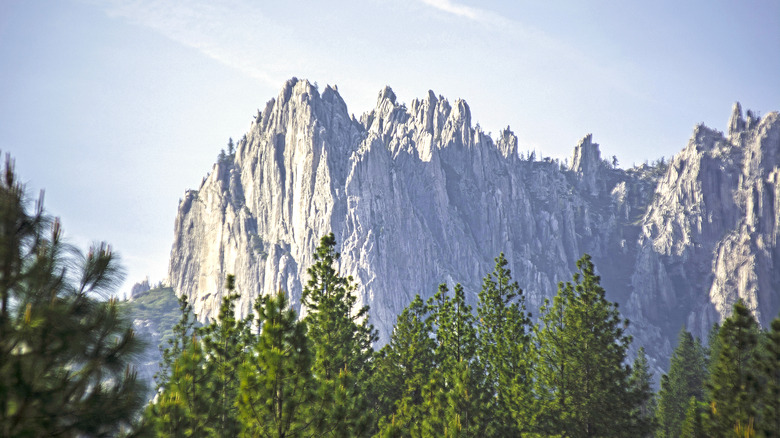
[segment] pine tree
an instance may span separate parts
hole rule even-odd
[[[209,423],[215,432],[215,436],[236,436],[240,429],[236,403],[239,387],[239,368],[249,344],[252,316],[242,320],[238,320],[235,315],[235,302],[240,295],[234,293],[235,287],[235,279],[233,275],[228,275],[226,281],[227,294],[222,300],[217,320],[199,330],[204,352],[206,356],[205,371],[209,377],[206,390],[212,397],[209,413]]]
[[[531,325],[530,314],[525,312],[525,297],[517,282],[513,282],[507,261],[502,252],[495,260],[496,264],[494,270],[483,279],[483,286],[480,292],[477,310],[478,353],[486,373],[486,390],[491,398],[485,408],[487,436],[509,436],[518,435],[528,428],[524,425],[528,418],[532,397],[531,377],[529,356]]]
[[[238,404],[244,436],[281,437],[313,436],[309,431],[311,422],[309,410],[314,398],[313,377],[311,373],[311,355],[304,322],[298,321],[295,311],[290,308],[284,292],[280,291],[274,296],[258,298],[255,304],[255,311],[258,316],[258,339],[241,368]]]
[[[212,408],[212,395],[208,389],[209,376],[205,369],[206,358],[203,349],[201,340],[194,334],[192,338],[174,361],[168,380],[153,402],[148,405],[144,413],[143,424],[139,434],[143,436],[170,437],[215,436],[216,432],[210,420],[209,412]]]
[[[400,436],[401,431],[411,429],[422,422],[422,414],[420,409],[423,403],[423,391],[425,384],[429,381],[431,371],[435,368],[434,355],[435,343],[432,331],[428,308],[419,295],[398,316],[390,341],[380,352],[377,358],[371,386],[378,395],[377,408],[381,420],[379,424],[380,435],[393,436]]]
[[[647,437],[652,436],[655,429],[655,399],[652,387],[652,377],[644,347],[640,347],[633,365],[631,373],[628,382],[630,395],[633,399],[635,410],[630,414],[631,422],[631,428],[634,436],[641,437]]]
[[[705,351],[706,355],[706,367],[708,376],[712,373],[715,360],[718,356],[720,352],[721,342],[719,338],[720,326],[717,322],[711,328],[708,334],[707,347]],[[703,384],[705,391],[706,389],[706,378]]]
[[[623,365],[630,339],[624,332],[627,321],[621,320],[616,305],[606,300],[590,258],[587,254],[577,262],[579,272],[574,274],[572,283],[560,284],[552,305],[547,300],[541,311],[541,322],[536,331],[537,354],[536,393],[538,401],[536,421],[540,433],[568,437],[602,437],[630,435],[631,412],[637,408],[628,391],[629,368]]]
[[[702,411],[703,413],[702,403],[695,398],[697,397],[691,397],[684,415],[684,419],[681,425],[680,438],[706,438],[704,431],[704,427],[702,423]]]
[[[315,263],[307,270],[310,278],[303,290],[303,303],[309,311],[305,318],[314,348],[314,375],[319,385],[316,430],[322,436],[366,435],[373,422],[372,413],[368,407],[367,385],[373,353],[371,345],[376,338],[373,328],[368,322],[368,307],[356,308],[357,299],[352,278],[341,276],[334,267],[340,256],[335,250],[335,236],[331,233],[322,238],[314,254]]]
[[[757,413],[756,408],[759,392],[754,355],[758,340],[758,325],[744,303],[738,301],[734,306],[732,315],[725,320],[718,334],[720,345],[717,357],[713,358],[712,371],[707,386],[710,409],[707,433],[713,437],[722,437],[729,436],[736,430],[745,430],[753,427]]]
[[[432,371],[430,378],[423,390],[423,404],[421,408],[423,415],[423,421],[418,434],[411,434],[413,438],[444,437],[453,436],[458,431],[452,431],[448,426],[449,422],[446,410],[447,404],[447,394],[444,374],[438,367]]]
[[[759,429],[766,437],[776,437],[780,436],[780,317],[773,319],[770,327],[770,331],[766,334],[766,339],[765,348],[759,357],[758,362],[758,370],[763,379],[764,389],[762,394]]]
[[[0,182],[0,436],[108,436],[116,433],[125,425],[129,425],[143,401],[146,388],[138,381],[129,361],[142,347],[122,314],[115,299],[106,299],[120,283],[122,275],[117,256],[106,244],[96,244],[85,255],[63,243],[60,223],[44,214],[42,196],[31,213],[24,186],[18,182],[9,156]]]
[[[447,286],[442,284],[434,296],[427,302],[431,311],[436,343],[435,354],[436,370],[432,373],[427,390],[429,397],[423,404],[422,408],[426,415],[429,432],[433,433],[438,430],[439,436],[459,436],[468,437],[479,436],[484,433],[485,424],[483,420],[484,408],[487,402],[483,368],[477,357],[477,340],[475,322],[471,307],[465,303],[465,292],[460,284],[455,285],[452,296],[449,296]]]
[[[168,341],[168,346],[164,348],[160,346],[162,357],[159,370],[155,375],[157,399],[148,404],[144,412],[139,430],[140,436],[183,436],[185,430],[201,430],[200,426],[195,426],[199,421],[205,424],[206,410],[205,403],[196,393],[205,383],[205,376],[202,372],[204,358],[201,346],[193,344],[201,342],[196,335],[196,320],[186,296],[182,295],[178,300],[181,313],[180,319],[172,329],[173,335]],[[203,417],[200,419],[194,419],[190,417]]]
[[[227,146],[227,154],[228,156],[231,160],[235,158],[235,146],[232,137],[230,137]]]
[[[226,282],[228,295],[223,298],[217,320],[207,326],[196,329],[190,306],[184,297],[180,298],[181,319],[174,329],[174,334],[163,354],[162,370],[158,375],[158,395],[155,401],[148,406],[143,417],[142,434],[156,436],[236,436],[240,429],[236,402],[239,384],[238,368],[249,342],[251,318],[240,321],[236,320],[234,312],[234,303],[238,296],[232,293],[234,289],[234,277],[229,275]]]
[[[658,427],[657,436],[671,438],[680,436],[682,424],[691,396],[701,402],[704,398],[704,381],[707,376],[704,350],[699,342],[684,328],[678,334],[678,344],[671,358],[669,373],[662,377],[657,414]]]
[[[179,308],[181,313],[180,319],[172,329],[172,335],[168,342],[168,347],[158,346],[162,357],[158,372],[154,375],[156,386],[156,392],[161,392],[165,387],[172,372],[175,361],[188,347],[190,342],[193,338],[197,322],[192,311],[192,307],[189,303],[186,295],[182,295],[178,299]]]

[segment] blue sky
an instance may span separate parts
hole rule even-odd
[[[337,86],[355,116],[373,108],[379,89],[389,84],[403,103],[425,95],[429,88],[451,100],[463,97],[471,107],[473,121],[492,133],[508,125],[519,136],[520,148],[559,158],[567,158],[578,139],[591,132],[606,156],[616,155],[623,166],[673,155],[683,148],[697,122],[724,130],[734,100],[762,114],[780,109],[780,1],[685,1],[622,2],[593,0],[577,2],[408,0],[319,1],[197,0],[156,1],[152,0],[3,0],[0,4],[0,150],[14,156],[18,172],[32,190],[45,189],[47,211],[60,217],[70,241],[83,247],[93,240],[107,240],[122,255],[129,277],[121,291],[148,275],[154,283],[165,278],[178,200],[187,188],[197,188],[229,137],[241,138],[256,111],[292,76]]]

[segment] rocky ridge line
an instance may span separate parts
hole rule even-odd
[[[320,236],[333,230],[340,245],[342,271],[356,278],[361,302],[371,306],[371,319],[386,342],[397,315],[417,293],[429,297],[441,281],[463,283],[473,301],[498,252],[505,252],[514,277],[526,291],[532,311],[555,292],[557,281],[569,279],[576,260],[585,252],[592,254],[610,299],[621,302],[638,345],[645,345],[652,357],[665,364],[677,332],[684,323],[700,336],[725,315],[738,296],[744,299],[764,324],[779,312],[777,256],[780,128],[777,112],[758,118],[750,111],[745,121],[737,104],[726,134],[698,125],[687,147],[668,163],[622,170],[601,159],[599,147],[589,134],[575,147],[570,167],[546,158],[541,161],[520,159],[517,138],[507,127],[494,140],[472,123],[469,106],[462,99],[452,103],[432,92],[407,106],[399,103],[389,86],[379,93],[376,107],[356,121],[335,89],[328,86],[321,92],[307,81],[291,79],[257,116],[245,137],[238,143],[235,159],[218,162],[198,190],[187,191],[178,208],[169,275],[173,289],[190,297],[197,313],[207,319],[217,315],[226,273],[234,273],[241,296],[239,313],[247,314],[256,295],[284,288],[290,295],[293,305],[300,307],[301,284]]]

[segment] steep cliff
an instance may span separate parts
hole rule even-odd
[[[747,121],[743,120],[739,104],[735,104],[727,135],[702,125],[697,126],[686,148],[669,163],[668,170],[658,185],[641,223],[642,231],[637,242],[639,253],[632,278],[627,314],[635,321],[661,330],[650,337],[647,332],[639,333],[639,339],[649,345],[665,342],[683,325],[704,339],[712,324],[721,321],[738,299],[742,298],[760,322],[766,326],[780,308],[780,249],[777,244],[780,210],[778,181],[780,145],[780,121],[776,111],[759,120],[749,111]]]
[[[203,320],[217,315],[225,274],[235,272],[241,313],[248,312],[256,295],[284,288],[299,308],[302,285],[319,237],[333,230],[340,245],[342,273],[354,276],[362,303],[371,306],[371,319],[386,341],[397,315],[416,294],[431,296],[439,282],[462,282],[474,302],[483,276],[492,269],[494,256],[503,251],[533,310],[555,293],[557,281],[569,279],[576,260],[585,252],[592,254],[610,298],[622,303],[636,336],[659,360],[668,356],[675,333],[685,323],[701,333],[724,315],[737,296],[746,300],[765,323],[779,308],[777,266],[779,121],[776,112],[762,118],[734,116],[728,137],[700,125],[686,148],[669,163],[621,170],[603,161],[590,133],[575,147],[570,167],[549,159],[520,158],[517,137],[507,128],[494,139],[472,124],[469,106],[462,99],[452,103],[432,92],[407,106],[399,103],[390,87],[381,91],[375,108],[356,121],[335,89],[328,87],[321,93],[308,82],[291,79],[257,117],[231,157],[219,161],[197,191],[187,191],[179,206],[169,272],[170,283],[176,292],[188,295]]]

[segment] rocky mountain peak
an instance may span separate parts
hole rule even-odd
[[[732,108],[732,112],[729,120],[728,127],[728,133],[730,137],[741,132],[745,130],[746,126],[745,121],[743,118],[741,105],[739,102],[735,102]]]
[[[563,168],[554,160],[519,160],[517,136],[507,127],[494,140],[477,126],[472,129],[470,108],[463,100],[450,101],[431,92],[408,105],[400,104],[389,86],[380,91],[376,107],[355,121],[335,88],[326,87],[321,94],[306,80],[291,79],[265,107],[237,147],[235,161],[218,163],[197,191],[188,191],[179,205],[169,271],[170,284],[178,294],[188,295],[200,319],[213,318],[218,312],[226,274],[235,274],[241,315],[249,312],[256,295],[285,289],[293,306],[300,309],[302,285],[320,236],[334,232],[341,252],[339,271],[356,279],[360,303],[371,306],[370,317],[386,343],[398,314],[417,293],[430,297],[442,281],[462,283],[473,305],[483,276],[492,270],[494,257],[503,251],[515,280],[522,286],[532,312],[556,291],[558,281],[570,279],[577,259],[585,252],[593,257],[609,299],[621,302],[637,347],[643,344],[658,364],[666,363],[678,330],[685,325],[701,337],[728,313],[730,303],[742,297],[764,324],[780,310],[780,244],[780,118],[776,112],[759,119],[750,113],[741,125],[741,107],[735,109],[733,136],[699,125],[685,148],[671,160],[624,170],[606,165],[590,133],[574,147],[570,168]]]
[[[588,134],[579,141],[573,151],[570,169],[578,175],[581,187],[583,189],[594,196],[604,189],[604,184],[601,183],[599,176],[600,171],[603,166],[600,153],[599,144],[592,141],[592,134]]]
[[[150,290],[151,288],[148,277],[140,282],[135,283],[132,287],[129,294],[128,299],[133,299],[137,297]]]
[[[749,109],[746,112],[746,118],[743,118],[742,113],[742,108],[740,102],[735,102],[732,108],[732,112],[728,124],[728,134],[730,138],[734,138],[739,134],[746,131],[751,131],[757,128],[762,118]]]
[[[505,129],[501,130],[496,141],[496,145],[504,158],[511,159],[516,159],[518,154],[518,140],[516,135],[511,130],[509,126]]]
[[[387,99],[392,105],[396,105],[396,96],[390,86],[386,86],[379,92],[377,103],[377,107],[382,106],[383,102]]]

